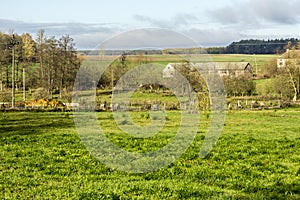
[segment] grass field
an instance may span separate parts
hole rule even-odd
[[[265,66],[267,66],[268,62],[274,59],[278,58],[279,55],[274,54],[270,54],[266,55],[262,54],[255,55],[251,54],[214,54],[192,55],[194,54],[184,56],[180,55],[168,55],[162,54],[164,55],[146,55],[138,56],[134,55],[127,56],[127,60],[128,60],[136,64],[140,62],[146,62],[150,63],[154,62],[155,63],[166,64],[174,62],[181,62],[186,59],[190,59],[190,61],[194,61],[195,60],[199,62],[211,61],[212,62],[249,62],[253,67],[255,71],[257,66],[258,74],[262,71]],[[107,56],[108,61],[109,60],[113,60],[117,58],[117,56]],[[90,57],[86,57],[90,60],[96,59],[96,60],[100,58],[96,56],[92,56]],[[104,59],[106,58],[101,58]]]
[[[127,173],[108,168],[92,156],[83,145],[74,127],[72,113],[26,112],[16,112],[0,113],[0,199],[300,199],[300,109],[286,109],[288,110],[253,111],[228,111],[222,135],[212,152],[204,160],[198,157],[200,148],[204,138],[209,120],[207,113],[201,115],[201,124],[194,142],[181,158],[169,166],[154,172],[142,174]],[[97,113],[98,118],[105,132],[113,142],[123,148],[133,151],[150,151],[166,144],[171,140],[178,125],[179,113],[174,111],[168,113],[169,126],[165,127],[165,132],[151,139],[143,139],[135,140],[126,136],[117,129],[112,118],[112,114],[108,112]],[[139,124],[147,123],[146,113],[137,112],[132,115]]]

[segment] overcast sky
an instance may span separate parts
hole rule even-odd
[[[114,35],[139,28],[147,28],[151,27],[164,28],[185,34],[193,39],[201,46],[223,46],[227,45],[233,41],[238,41],[242,39],[254,38],[263,39],[299,37],[300,29],[300,0],[206,0],[200,1],[194,0],[174,1],[160,0],[126,0],[128,1],[114,0],[105,1],[99,0],[16,0],[12,1],[2,1],[0,9],[0,31],[7,33],[10,30],[20,33],[28,32],[35,35],[40,29],[44,29],[49,36],[59,36],[67,34],[74,38],[78,49],[86,49],[91,48]]]

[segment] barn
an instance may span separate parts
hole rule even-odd
[[[216,70],[219,74],[221,76],[229,76],[238,77],[244,75],[254,76],[253,75],[253,68],[249,62],[215,62],[213,66],[215,68],[212,70]],[[196,67],[200,67],[204,64],[202,63],[196,63],[195,65]]]
[[[219,74],[221,76],[232,76],[236,77],[240,76],[245,75],[253,76],[253,68],[249,62],[222,62],[208,63],[202,62],[204,63],[200,63],[190,64],[190,66],[194,68],[194,67],[202,70],[207,70],[209,74],[210,73],[213,73],[215,69]],[[166,78],[170,78],[174,77],[176,67],[178,67],[182,66],[182,63],[169,63],[163,70],[163,77]]]

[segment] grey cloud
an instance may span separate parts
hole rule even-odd
[[[250,0],[241,2],[237,1],[232,5],[226,6],[215,10],[211,10],[207,12],[210,17],[218,21],[220,24],[231,25],[235,24],[257,26],[263,24],[269,23],[276,24],[294,24],[299,23],[300,19],[300,5],[299,1],[295,0],[284,1],[280,0]]]
[[[238,14],[235,9],[234,9],[230,7],[224,7],[215,10],[206,12],[215,20],[223,24],[234,24],[238,22],[239,20]]]
[[[195,15],[189,14],[184,14],[183,13],[175,15],[173,19],[174,23],[174,25],[189,25],[191,23],[197,22],[198,20],[198,19]]]
[[[145,29],[138,29],[131,31],[125,32],[114,37],[104,42],[103,45],[105,48],[112,49],[150,49],[148,48],[157,49],[167,48],[182,47],[195,47],[196,43],[192,40],[181,33],[172,30],[157,28],[149,28]]]
[[[288,1],[276,0],[253,0],[249,2],[250,7],[253,9],[257,17],[264,19],[271,22],[282,24],[294,24],[299,22],[298,17],[299,19],[300,13],[300,9],[298,1],[294,1],[292,0]]]
[[[90,34],[85,34],[72,36],[76,42],[78,49],[95,49],[99,48],[99,44],[106,40],[107,38],[111,37],[112,34],[106,33],[92,33]]]
[[[67,34],[74,38],[77,45],[77,48],[82,49],[92,49],[101,42],[106,39],[114,35],[122,29],[118,24],[109,24],[103,23],[95,24],[73,23],[31,23],[13,20],[0,19],[0,31],[6,32],[12,30],[17,33],[20,34],[27,32],[33,35],[36,34],[39,30],[44,29],[46,34],[50,36],[59,36]]]
[[[149,25],[154,26],[166,28],[173,28],[184,27],[190,25],[191,23],[195,23],[199,20],[198,19],[195,15],[191,14],[180,13],[167,20],[157,19],[146,16],[140,15],[135,15],[132,17],[136,20],[141,22],[151,24]]]
[[[160,49],[167,48],[186,47],[184,48],[192,47],[196,47],[197,43],[193,40],[182,33],[181,33],[167,29],[155,28],[149,28],[145,29],[136,29],[131,31],[123,32],[117,34],[112,37],[108,34],[102,33],[104,34],[96,33],[98,34],[79,35],[74,37],[75,40],[79,42],[76,43],[83,49],[100,49],[118,50],[147,49]]]
[[[80,46],[84,49],[99,49],[101,44],[101,48],[108,49],[136,49],[151,48],[155,49],[170,48],[182,47],[182,48],[206,46],[225,46],[231,43],[230,42],[250,37],[248,35],[234,31],[227,30],[213,29],[200,29],[194,28],[190,29],[180,32],[164,29],[139,29],[118,34],[112,37],[108,34],[98,34],[80,35],[74,37],[77,42],[78,46]]]
[[[148,23],[152,25],[156,25],[161,23],[157,20],[153,20],[155,19],[142,15],[134,15],[133,18],[138,21]]]
[[[199,45],[200,46],[225,46],[229,44],[233,41],[237,41],[241,39],[249,37],[248,35],[231,30],[211,29],[201,29],[193,28],[184,32],[185,34],[195,40]]]
[[[222,8],[216,12],[220,13],[218,16],[209,22],[200,22],[198,18],[194,15],[190,14],[178,14],[168,20],[157,20],[148,16],[136,15],[134,17],[136,20],[148,23],[151,25],[181,31],[189,37],[196,41],[200,46],[222,46],[230,44],[232,41],[241,39],[246,38],[246,34],[238,31],[241,27],[237,25],[238,23],[237,18],[238,12],[226,8]],[[231,28],[226,28],[218,26],[214,26],[215,22],[221,20],[224,22],[232,24]],[[213,28],[209,28],[205,25],[209,24],[209,27],[215,27]]]
[[[99,32],[106,32],[110,33],[115,31],[113,30],[118,26],[110,24],[94,24],[72,23],[31,23],[19,21],[12,20],[0,19],[0,31],[4,31],[12,30],[18,33],[22,33],[27,32],[32,33],[36,33],[41,29],[45,29],[46,33],[50,35],[54,35],[54,36],[67,34],[72,35],[89,34]]]
[[[151,29],[143,30],[143,29],[126,32],[126,28],[120,26],[116,24],[94,24],[72,23],[29,23],[20,21],[0,19],[0,31],[7,31],[11,29],[20,34],[26,32],[33,34],[37,33],[41,29],[45,29],[47,35],[54,36],[59,36],[67,34],[74,38],[78,49],[95,49],[103,42],[107,45],[106,48],[113,49],[127,49],[150,48],[181,47],[196,46],[191,44],[184,38],[167,29]],[[183,14],[179,14],[174,17],[174,20],[170,21],[162,21],[156,20],[142,16],[135,16],[143,21],[148,21],[155,24],[159,24],[165,28],[188,24],[190,20],[195,20],[195,17]]]
[[[211,29],[205,29],[194,28],[187,30],[183,33],[190,37],[197,42],[199,46],[209,47],[214,46],[226,46],[235,41],[239,41],[243,39],[269,39],[288,38],[297,37],[291,33],[274,33],[276,32],[261,34],[263,33],[258,32],[248,31],[236,31],[236,29],[223,29],[219,28]]]

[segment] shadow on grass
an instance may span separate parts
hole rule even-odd
[[[72,113],[56,112],[4,112],[0,114],[0,137],[4,137],[18,135],[33,135],[47,133],[51,132],[55,132],[55,129],[67,129],[74,128],[74,124],[73,120]]]

